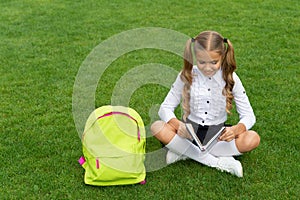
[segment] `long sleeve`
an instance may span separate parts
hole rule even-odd
[[[174,113],[175,108],[180,104],[182,96],[182,92],[184,84],[180,77],[180,74],[179,74],[176,79],[166,97],[164,101],[161,105],[158,113],[160,117],[163,121],[167,122],[171,119],[176,117]]]
[[[235,83],[233,88],[233,92],[234,100],[236,104],[236,108],[239,115],[239,119],[240,119],[239,123],[243,123],[246,127],[247,131],[248,130],[254,125],[256,121],[256,117],[255,116],[252,108],[247,95],[241,81],[238,76],[234,72],[233,76]]]

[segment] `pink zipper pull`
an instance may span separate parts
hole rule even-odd
[[[96,168],[99,169],[100,167],[100,163],[98,157],[96,160]]]

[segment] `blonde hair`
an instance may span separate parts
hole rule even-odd
[[[198,50],[214,51],[215,52],[222,56],[222,60],[221,64],[222,70],[222,76],[225,82],[225,85],[223,89],[222,93],[226,98],[226,112],[230,114],[230,110],[232,109],[232,102],[233,98],[232,91],[234,85],[233,74],[236,68],[236,63],[234,55],[234,49],[231,42],[227,39],[222,36],[218,33],[213,31],[204,31],[199,34],[196,38],[189,39],[186,43],[184,54],[184,64],[183,69],[181,73],[181,79],[184,83],[183,93],[182,94],[183,98],[182,107],[184,111],[184,115],[183,117],[185,120],[190,113],[190,88],[192,84],[193,78],[192,70],[193,66],[193,60],[192,43],[195,43],[193,50],[194,52]]]

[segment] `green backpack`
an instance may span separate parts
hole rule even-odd
[[[83,154],[84,156],[79,159],[79,162],[85,170],[84,181],[87,185],[103,186],[132,184],[139,183],[144,184],[145,182],[146,172],[144,163],[145,155],[146,135],[143,120],[137,112],[131,108],[119,106],[108,106],[110,105],[98,108],[91,113],[86,123],[82,139]]]

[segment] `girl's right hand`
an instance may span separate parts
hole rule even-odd
[[[193,140],[192,136],[189,134],[184,123],[180,121],[179,123],[179,127],[177,131],[177,134],[182,137],[185,138],[190,139],[188,140]]]

